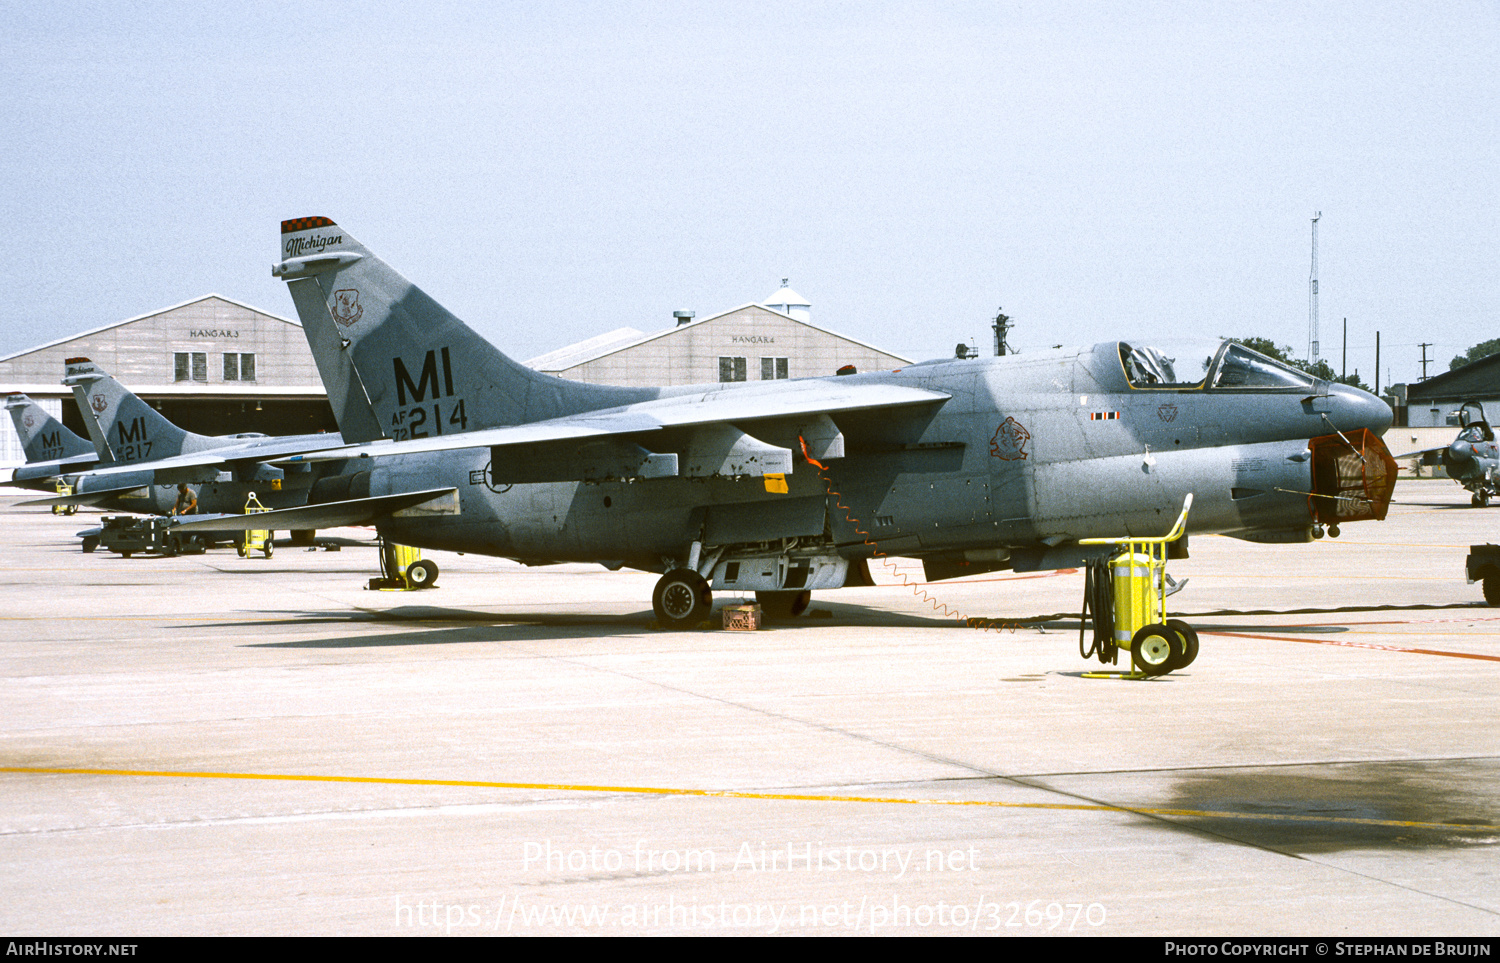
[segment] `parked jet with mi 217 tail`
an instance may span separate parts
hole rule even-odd
[[[592,562],[661,573],[652,603],[663,624],[688,627],[708,614],[712,589],[755,593],[771,611],[789,615],[806,606],[809,591],[869,583],[865,562],[877,552],[921,558],[929,581],[1000,569],[1034,570],[1075,565],[1093,552],[1080,538],[1165,534],[1188,493],[1194,494],[1191,530],[1270,542],[1304,542],[1345,522],[1385,517],[1395,468],[1379,436],[1392,421],[1389,406],[1365,391],[1320,381],[1229,341],[1133,341],[996,358],[925,362],[897,370],[750,383],[644,388],[583,384],[539,373],[509,359],[326,217],[283,222],[281,260],[272,269],[288,286],[349,448],[296,457],[309,460],[357,457],[325,488],[352,516],[383,497],[424,492],[457,496],[374,519],[384,537],[413,546],[504,556],[525,563]]]

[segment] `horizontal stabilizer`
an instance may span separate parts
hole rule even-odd
[[[366,524],[386,517],[426,514],[459,514],[457,490],[450,487],[320,504],[240,515],[204,516],[178,521],[172,531],[234,531],[268,529],[307,530]]]

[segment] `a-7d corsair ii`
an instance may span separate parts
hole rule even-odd
[[[303,505],[316,478],[316,471],[304,463],[279,468],[269,462],[288,455],[343,446],[343,439],[333,433],[274,437],[258,433],[217,436],[201,435],[179,428],[87,358],[69,358],[63,383],[71,388],[94,447],[96,467],[78,474],[75,494],[21,504],[93,504],[120,511],[166,514],[174,508],[179,482],[190,486],[203,512],[241,513],[252,491],[261,503],[273,507]]]
[[[1320,381],[1227,341],[1115,343],[991,359],[950,360],[849,376],[666,388],[615,387],[569,382],[511,361],[327,218],[283,222],[282,255],[272,273],[286,279],[346,440],[363,445],[308,458],[363,456],[341,477],[339,496],[350,509],[372,498],[441,487],[457,490],[458,512],[376,519],[382,535],[407,545],[504,556],[527,563],[596,562],[662,573],[652,601],[662,623],[686,627],[708,614],[712,589],[754,593],[774,611],[798,611],[811,590],[869,583],[865,563],[876,551],[922,558],[929,580],[1005,568],[1036,569],[1077,564],[1081,537],[1164,534],[1188,493],[1194,493],[1191,529],[1262,541],[1306,541],[1326,525],[1384,516],[1396,472],[1378,435],[1389,426],[1392,411],[1373,394]]]

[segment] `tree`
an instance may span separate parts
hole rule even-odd
[[[1450,365],[1450,371],[1500,352],[1500,338],[1486,341],[1472,347],[1462,355],[1454,358]]]
[[[1320,359],[1315,363],[1311,364],[1294,356],[1291,346],[1278,346],[1270,339],[1255,337],[1229,339],[1239,343],[1252,350],[1294,367],[1322,380],[1348,385],[1367,391],[1373,390],[1359,378],[1357,371],[1353,374],[1341,377],[1337,375],[1327,361]]]

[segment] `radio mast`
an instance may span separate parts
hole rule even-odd
[[[1318,304],[1318,269],[1317,246],[1317,225],[1322,213],[1318,210],[1311,220],[1312,225],[1311,230],[1312,246],[1309,297],[1309,339],[1308,360],[1309,364],[1315,364],[1319,359]]]

